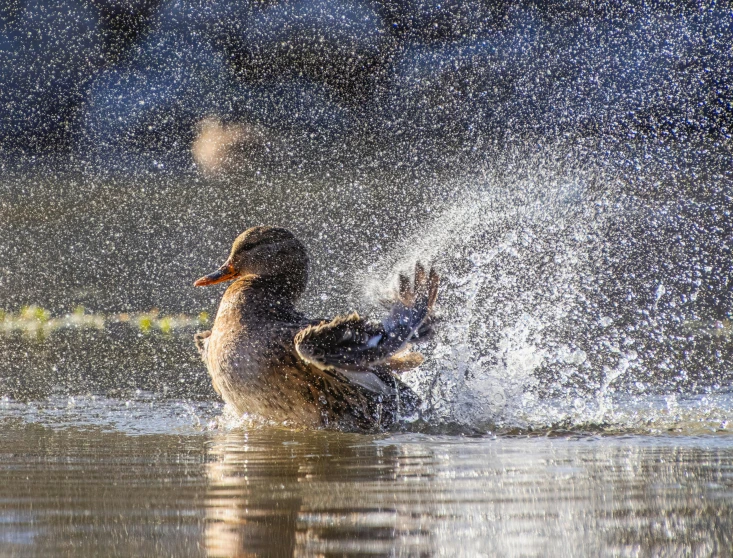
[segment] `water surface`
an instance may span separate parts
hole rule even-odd
[[[143,394],[130,401],[117,401],[99,397],[56,397],[41,403],[3,403],[0,459],[0,556],[319,556],[370,555],[405,556],[726,556],[733,547],[733,438],[727,433],[633,433],[618,435],[580,433],[464,436],[405,433],[370,435],[294,431],[250,425],[221,425],[219,404],[157,399]]]

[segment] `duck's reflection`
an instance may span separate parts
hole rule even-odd
[[[420,528],[415,532],[399,519],[393,499],[378,490],[365,497],[365,492],[381,481],[394,479],[396,475],[409,475],[406,457],[396,446],[375,444],[371,436],[269,431],[267,438],[257,434],[227,433],[213,440],[209,448],[206,537],[207,554],[212,557],[267,556],[290,556],[304,553],[366,551],[379,554],[393,548],[397,537],[420,536]]]
[[[214,557],[238,557],[262,555],[277,556],[289,556],[293,554],[297,516],[302,499],[296,486],[299,466],[297,461],[272,454],[288,452],[286,446],[259,447],[248,443],[247,435],[242,434],[228,434],[215,439],[209,449],[210,461],[207,466],[209,485],[207,496],[206,544],[208,555]]]

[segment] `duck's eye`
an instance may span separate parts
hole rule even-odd
[[[259,245],[260,244],[254,243],[243,243],[243,244],[237,247],[236,252],[245,252],[250,250]]]

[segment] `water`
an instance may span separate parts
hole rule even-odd
[[[699,181],[696,197],[672,193],[678,186],[666,175],[667,195],[655,198],[634,190],[597,162],[579,165],[576,154],[565,152],[571,162],[561,163],[547,157],[554,147],[547,147],[544,156],[522,154],[516,160],[506,154],[499,165],[487,165],[480,176],[452,182],[452,195],[422,224],[418,232],[397,243],[376,266],[377,276],[389,277],[410,267],[416,258],[434,262],[444,270],[437,340],[428,363],[407,379],[428,399],[430,420],[484,428],[541,428],[559,424],[569,427],[616,423],[615,401],[656,408],[656,398],[693,396],[730,386],[733,368],[728,320],[731,306],[728,264],[730,229],[715,213],[731,209],[729,182],[723,175]],[[384,284],[372,281],[364,288],[365,300],[376,298]],[[656,155],[648,154],[651,167],[661,164]],[[635,178],[644,181],[644,171]]]
[[[730,555],[733,547],[733,391],[733,346],[725,263],[729,250],[727,175],[714,165],[693,194],[659,170],[661,155],[636,187],[600,165],[557,162],[533,152],[507,156],[464,176],[421,179],[424,204],[414,211],[409,196],[384,207],[395,186],[378,173],[370,178],[357,210],[333,228],[300,207],[301,196],[285,185],[263,194],[261,181],[242,182],[254,188],[246,219],[299,218],[302,235],[313,254],[314,277],[302,307],[315,315],[329,315],[350,308],[373,309],[396,275],[418,259],[434,262],[443,276],[436,340],[425,348],[426,365],[404,377],[425,399],[421,420],[380,436],[279,430],[233,416],[218,402],[193,348],[192,335],[213,313],[219,294],[193,291],[189,281],[219,262],[231,239],[207,225],[212,237],[194,243],[190,231],[223,206],[233,215],[247,198],[232,184],[221,184],[212,199],[197,199],[200,182],[158,189],[156,216],[134,192],[151,182],[103,185],[91,215],[104,215],[100,231],[69,209],[50,222],[29,214],[21,192],[4,207],[15,226],[2,230],[13,260],[37,250],[40,257],[28,260],[28,273],[43,278],[27,290],[5,285],[9,298],[34,296],[48,307],[13,312],[3,317],[0,422],[0,556],[184,556],[292,555],[583,556]],[[91,309],[74,309],[80,263],[94,288],[84,295]],[[646,187],[661,176],[666,182],[665,195],[649,196]],[[170,252],[181,239],[195,247],[183,258]],[[164,310],[139,313],[156,292]],[[321,201],[350,194],[322,188]],[[54,207],[56,194],[46,194],[40,203]],[[139,221],[149,228],[142,237],[133,232]],[[109,250],[110,237],[118,239],[120,250]],[[91,232],[81,245],[78,230]],[[127,293],[148,292],[139,301]]]
[[[603,435],[594,434],[472,437],[408,433],[376,436],[213,425],[220,408],[181,401],[163,402],[142,398],[126,405],[107,400],[55,401],[21,410],[6,402],[1,408],[3,442],[0,446],[0,556],[244,556],[388,555],[393,556],[649,556],[670,555],[727,556],[733,547],[733,450],[728,435],[696,426],[684,433]],[[691,406],[681,403],[680,414]]]

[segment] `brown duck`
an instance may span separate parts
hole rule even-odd
[[[286,229],[274,227],[254,227],[241,234],[234,242],[229,257],[220,269],[197,280],[194,286],[204,286],[232,280],[221,301],[212,330],[196,334],[196,343],[218,393],[239,412],[254,415],[267,421],[299,427],[324,427],[348,430],[376,430],[390,427],[401,418],[416,413],[420,403],[418,396],[397,377],[396,373],[416,367],[424,360],[419,353],[409,352],[411,344],[425,340],[431,333],[432,310],[437,296],[439,277],[432,269],[428,274],[420,264],[416,264],[414,282],[400,275],[399,291],[388,303],[389,313],[379,324],[362,319],[355,313],[329,320],[309,320],[294,307],[305,289],[308,276],[308,257],[305,247]]]

